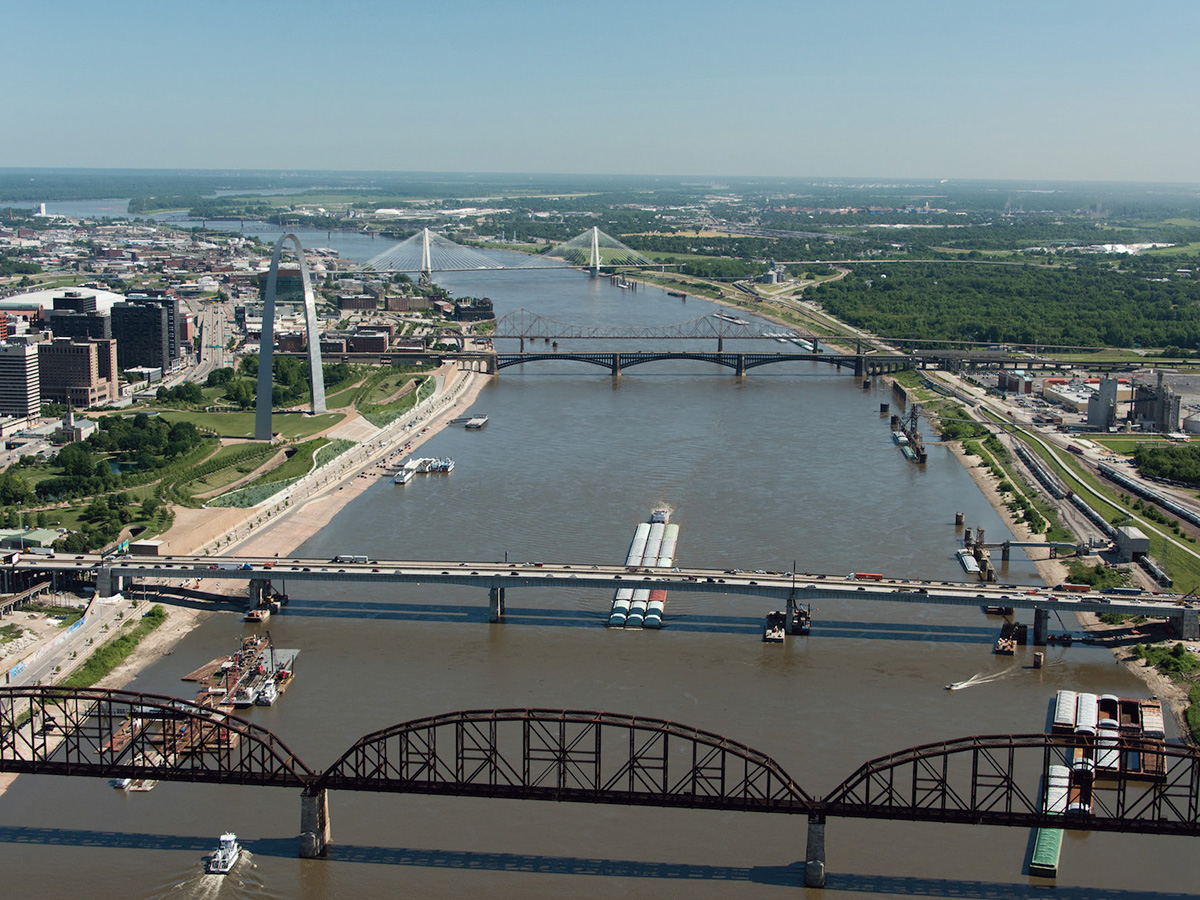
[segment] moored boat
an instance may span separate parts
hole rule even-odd
[[[278,690],[273,678],[266,681],[255,700],[255,704],[261,706],[272,706],[278,696]]]
[[[763,637],[764,642],[778,643],[784,641],[785,637],[785,626],[787,622],[785,613],[780,611],[774,611],[767,614],[764,626]]]

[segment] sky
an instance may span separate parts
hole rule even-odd
[[[792,0],[637,0],[520,0],[340,0],[333,2],[118,0],[0,0],[6,78],[0,116],[0,166],[401,171],[1199,182],[1200,2],[969,0]]]

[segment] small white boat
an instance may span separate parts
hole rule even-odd
[[[414,470],[406,467],[396,473],[393,478],[393,484],[406,484],[412,480],[414,476]]]
[[[278,691],[274,679],[266,681],[255,700],[255,704],[261,706],[272,706],[278,696]]]
[[[229,873],[236,864],[242,851],[235,834],[230,832],[221,835],[219,846],[206,865],[206,873],[224,875]]]
[[[117,779],[113,779],[109,782],[111,787],[117,790],[127,790],[130,786],[131,782],[131,778],[119,778]]]

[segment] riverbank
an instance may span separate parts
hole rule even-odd
[[[1076,618],[1089,637],[1109,649],[1117,662],[1148,686],[1152,695],[1164,703],[1165,710],[1175,721],[1179,735],[1187,742],[1194,743],[1186,719],[1186,711],[1190,705],[1189,686],[1176,682],[1130,652],[1131,645],[1138,643],[1172,642],[1168,630],[1162,623],[1151,623],[1141,626],[1124,623],[1115,625],[1104,624],[1095,613],[1076,613]],[[1026,523],[1016,520],[998,489],[999,481],[978,457],[968,456],[963,449],[960,441],[948,443],[949,448],[1018,541],[1039,540],[1044,536],[1032,534]],[[1070,581],[1067,567],[1061,560],[1030,557],[1039,575],[1048,586]],[[1200,647],[1200,642],[1185,642],[1189,646]]]
[[[440,397],[449,399],[419,424],[423,430],[410,435],[398,428],[390,439],[375,435],[368,454],[354,465],[346,467],[315,488],[310,495],[264,520],[261,509],[180,510],[172,529],[162,536],[171,553],[186,554],[199,552],[222,535],[241,535],[220,547],[220,555],[233,554],[270,557],[290,554],[315,534],[376,481],[389,475],[381,461],[405,443],[414,452],[472,405],[487,382],[487,376],[449,367],[440,373],[444,383]],[[131,655],[95,686],[116,689],[128,684],[148,665],[171,652],[180,640],[214,614],[210,611],[167,605],[168,618],[138,646]],[[231,588],[229,581],[201,581],[195,587],[202,592],[244,597],[240,583]],[[189,514],[211,513],[206,516]]]

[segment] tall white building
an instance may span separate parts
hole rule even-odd
[[[24,417],[36,417],[40,412],[41,400],[39,380],[38,347],[35,342],[0,342],[0,414]]]

